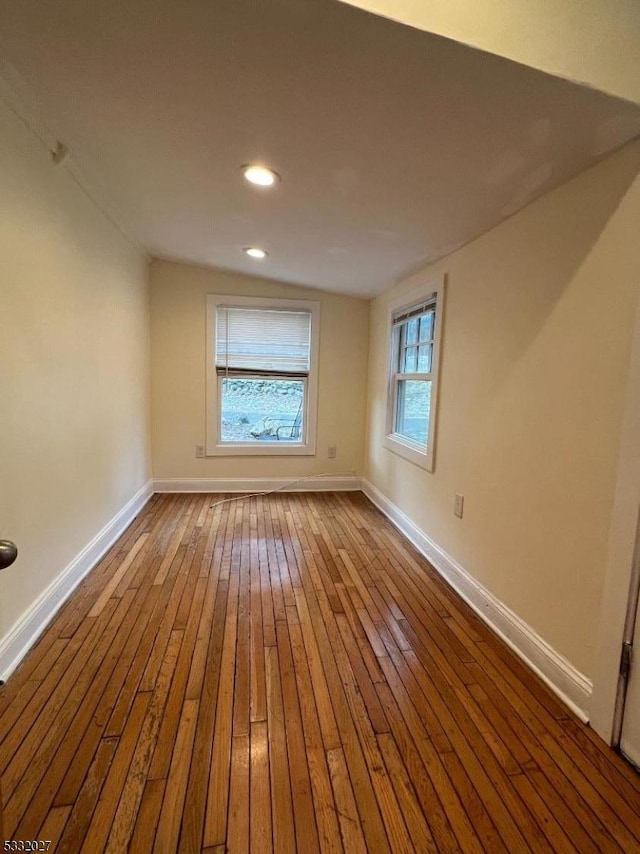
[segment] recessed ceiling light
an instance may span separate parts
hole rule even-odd
[[[246,247],[243,251],[249,256],[255,259],[264,259],[268,254],[266,251],[257,247]]]
[[[242,167],[243,174],[247,181],[255,185],[263,187],[271,187],[279,180],[279,176],[272,170],[264,166],[258,165],[253,165],[249,164]]]

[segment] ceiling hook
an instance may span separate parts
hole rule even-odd
[[[67,157],[69,153],[68,147],[63,143],[61,141],[57,141],[56,149],[51,152],[53,162],[56,166],[62,164]]]

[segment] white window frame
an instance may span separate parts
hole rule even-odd
[[[415,287],[392,300],[388,306],[387,331],[388,379],[387,404],[384,447],[432,473],[435,467],[435,456],[439,377],[444,301],[445,279],[443,275],[435,279]],[[430,375],[420,374],[403,374],[398,371],[399,335],[401,330],[394,323],[396,317],[401,313],[433,300],[435,301],[435,318],[431,370]],[[432,385],[427,439],[426,446],[395,432],[399,383],[399,379],[431,379]]]
[[[319,351],[320,301],[251,297],[243,297],[232,295],[208,294],[206,312],[206,456],[264,456],[315,455],[316,449]],[[241,308],[298,310],[309,311],[311,318],[310,364],[308,377],[304,378],[305,391],[303,417],[303,438],[301,442],[275,442],[261,441],[253,443],[222,443],[220,434],[221,384],[216,368],[216,355],[217,309],[224,306]]]

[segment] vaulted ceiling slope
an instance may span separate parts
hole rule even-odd
[[[640,132],[640,111],[636,106],[466,46],[386,20],[331,0],[187,0],[60,0],[54,3],[23,0],[0,5],[0,50],[37,100],[46,121],[69,147],[75,162],[117,219],[152,255],[231,269],[357,295],[374,295],[407,271],[446,254],[497,224],[539,195],[583,169]],[[272,166],[283,178],[273,191],[255,190],[242,180],[240,165],[258,160]],[[242,247],[260,245],[270,253],[263,262],[247,258]]]
[[[348,4],[431,33],[435,33],[563,78],[577,82],[640,105],[640,3],[636,0],[536,0],[532,2],[515,2],[511,0],[447,0],[443,2],[426,2],[422,0],[340,0]]]

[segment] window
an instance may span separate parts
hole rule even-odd
[[[228,454],[315,454],[319,306],[318,302],[208,295],[207,309],[207,455]]]
[[[390,356],[389,387],[385,446],[397,453],[431,471],[434,466],[435,433],[438,367],[443,291],[443,280],[391,303],[389,316]]]

